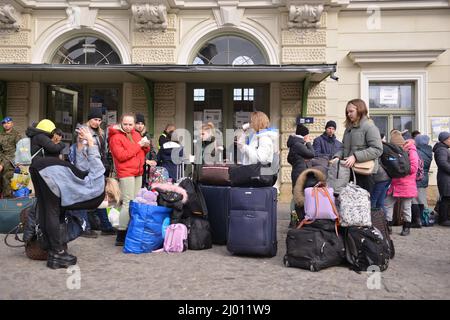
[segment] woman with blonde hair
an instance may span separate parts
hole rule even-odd
[[[339,158],[344,160],[344,165],[350,168],[355,164],[372,160],[376,162],[372,173],[378,172],[378,158],[383,154],[383,147],[379,130],[373,121],[369,118],[367,106],[363,100],[359,99],[351,99],[347,104],[345,113],[346,115],[345,127],[346,127],[343,138],[343,150],[341,150],[334,155],[335,158]],[[356,184],[371,193],[374,185],[374,181],[372,175],[364,175],[356,174]]]
[[[109,143],[115,166],[122,196],[122,206],[120,214],[120,224],[117,232],[116,245],[121,247],[124,243],[127,229],[130,218],[129,213],[129,201],[135,198],[142,184],[142,177],[146,154],[149,150],[149,141],[145,140],[141,141],[142,137],[139,133],[135,131],[135,117],[131,113],[122,115],[120,123],[109,127]]]

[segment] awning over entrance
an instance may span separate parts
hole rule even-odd
[[[282,82],[298,82],[308,78],[312,82],[319,82],[330,76],[335,79],[336,64],[298,65],[248,65],[244,66],[220,65],[101,65],[69,65],[33,64],[5,64],[0,66],[0,81],[28,81],[48,83],[109,83],[132,82],[138,81],[143,78],[156,82],[186,82],[191,83],[200,82],[259,83]]]

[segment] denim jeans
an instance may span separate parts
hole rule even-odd
[[[107,214],[107,210],[105,209],[96,209],[95,214],[99,217],[100,221],[100,227],[101,231],[110,231],[114,229],[109,221]]]
[[[387,213],[385,205],[385,200],[387,191],[390,185],[391,181],[389,180],[390,181],[385,181],[376,183],[373,188],[371,195],[371,208],[382,208],[385,215],[385,217]]]

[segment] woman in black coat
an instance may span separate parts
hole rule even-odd
[[[438,167],[437,180],[440,197],[441,197],[439,209],[439,224],[445,226],[450,226],[450,157],[450,132],[441,132],[438,137],[439,141],[433,148],[434,155],[437,166]]]
[[[292,180],[292,185],[295,186],[297,179],[302,172],[308,168],[307,161],[314,158],[315,154],[313,146],[311,144],[311,140],[309,136],[309,132],[308,128],[301,124],[297,126],[296,135],[292,135],[288,138],[287,145],[289,149],[287,160],[292,166],[291,178]]]
[[[30,143],[31,147],[31,156],[35,155],[33,159],[37,159],[43,157],[59,157],[62,151],[65,147],[64,143],[55,141],[53,138],[53,132],[56,128],[55,124],[51,120],[43,119],[34,127],[29,127],[26,131],[26,135],[31,139]]]

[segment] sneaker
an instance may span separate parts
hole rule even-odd
[[[101,233],[102,236],[115,235],[116,235],[116,231],[113,229],[109,229],[111,230],[102,230]]]
[[[85,231],[81,233],[81,237],[90,238],[97,238],[98,236],[96,232],[92,230],[88,230],[86,231]]]

